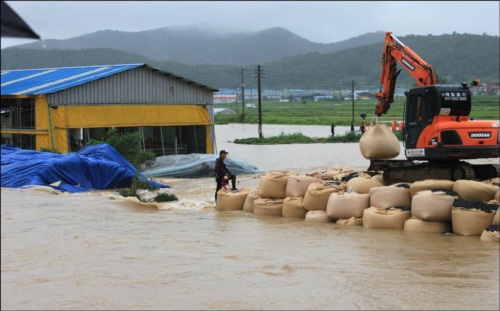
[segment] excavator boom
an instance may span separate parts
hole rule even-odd
[[[395,37],[391,32],[387,32],[385,38],[382,56],[382,65],[380,77],[381,90],[374,95],[378,98],[377,108],[375,112],[377,116],[387,113],[394,99],[395,85],[398,76],[401,70],[397,70],[397,63],[400,63],[414,78],[417,82],[417,86],[427,86],[437,83],[437,77],[434,69],[411,49]]]

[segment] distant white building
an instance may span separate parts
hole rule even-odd
[[[237,95],[229,94],[214,94],[213,97],[214,104],[228,103],[232,103],[236,102],[237,98]]]

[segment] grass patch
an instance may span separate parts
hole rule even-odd
[[[265,137],[261,138],[255,137],[250,138],[238,139],[234,140],[234,143],[239,144],[265,145],[282,144],[298,144],[321,143],[348,143],[359,142],[362,135],[358,130],[353,132],[349,132],[343,135],[338,135],[326,137],[318,138],[312,138],[302,134],[303,133],[284,134],[282,131],[281,134],[277,136]],[[401,131],[393,132],[400,142],[401,140],[402,142],[403,136]]]

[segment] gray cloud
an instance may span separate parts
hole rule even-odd
[[[256,31],[272,27],[283,27],[310,41],[328,43],[340,41],[369,32],[378,31],[390,31],[399,36],[411,34],[420,35],[438,35],[452,32],[495,35],[499,35],[499,1],[368,1],[211,1],[6,1],[43,39],[65,39],[107,29],[133,32],[155,29],[163,27],[197,25],[216,28],[220,31],[235,31],[239,30]],[[2,47],[33,42],[28,39],[4,39],[2,41]]]

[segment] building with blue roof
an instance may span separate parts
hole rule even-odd
[[[63,153],[78,151],[89,139],[100,139],[109,128],[116,128],[123,133],[139,131],[143,134],[143,147],[160,155],[184,153],[215,153],[215,142],[213,100],[213,94],[217,89],[156,68],[146,64],[125,64],[121,65],[109,65],[13,70],[1,70],[1,136],[2,144],[8,144],[26,149],[40,150],[42,148],[55,149]]]

